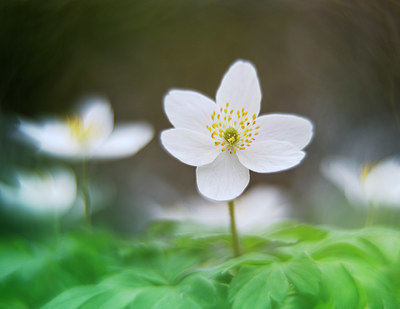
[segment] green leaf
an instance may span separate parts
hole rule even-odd
[[[225,261],[219,265],[218,265],[213,268],[206,270],[210,273],[215,276],[219,274],[223,274],[233,269],[243,265],[264,265],[280,261],[276,257],[267,254],[261,253],[248,253]]]
[[[99,284],[88,287],[81,288],[77,290],[73,289],[63,293],[48,304],[46,308],[60,304],[69,309],[84,308],[122,309],[128,307],[139,308],[216,308],[217,301],[216,290],[217,282],[211,278],[210,274],[205,271],[195,273],[193,269],[199,262],[199,257],[191,250],[186,251],[173,249],[169,251],[159,248],[142,246],[135,249],[128,254],[124,254],[125,262],[129,261],[129,268],[122,268],[120,272],[104,279]],[[68,301],[69,297],[76,298],[76,301]],[[84,295],[79,294],[84,291]]]
[[[104,292],[105,291],[104,287],[98,286],[83,286],[81,287],[76,287],[66,291],[61,294],[45,305],[40,309],[69,309],[78,308],[90,299]]]
[[[372,265],[361,263],[348,263],[347,267],[349,271],[359,284],[359,288],[362,294],[366,299],[368,307],[373,309],[378,308],[393,309],[400,308],[400,303],[399,294],[395,292],[397,287],[393,284],[392,278],[385,268],[381,266],[379,267]]]
[[[371,228],[364,230],[362,237],[372,245],[378,248],[379,252],[384,256],[388,263],[397,263],[400,255],[400,231],[392,229],[375,227],[371,227]]]
[[[313,295],[318,294],[321,280],[321,274],[315,262],[306,254],[303,254],[283,265],[283,267],[285,274],[298,292],[303,295]]]
[[[199,255],[197,250],[191,250],[175,249],[166,250],[162,248],[143,247],[132,252],[125,262],[128,264],[130,269],[133,270],[137,277],[157,285],[167,284],[176,282],[182,279],[182,276],[194,269],[195,269],[202,259],[201,255]]]
[[[336,243],[324,246],[313,252],[312,255],[315,260],[327,261],[337,261],[338,259],[345,260],[368,260],[372,263],[376,264],[376,260],[372,259],[368,253],[364,250],[358,246],[349,243],[343,242],[339,242],[341,243]]]
[[[222,283],[217,283],[215,284],[216,288],[216,303],[214,307],[210,307],[212,308],[219,309],[231,309],[231,305],[228,299],[228,284]]]
[[[229,293],[229,297],[233,304],[233,309],[267,309],[272,308],[272,300],[280,302],[285,298],[289,290],[289,283],[282,270],[277,267],[263,266],[259,267],[255,266],[244,266],[233,280],[230,287]]]
[[[369,264],[381,264],[385,265],[390,263],[390,259],[381,248],[381,244],[377,242],[375,243],[368,239],[364,233],[359,232],[337,233],[331,233],[330,237],[313,248],[311,255],[315,260],[328,261],[337,261],[338,259],[350,261],[363,261]],[[386,238],[385,242],[392,240],[392,245],[395,241],[392,236]]]
[[[376,227],[349,231],[288,223],[273,227],[261,236],[242,236],[242,242],[249,252],[237,258],[231,258],[230,237],[224,234],[207,231],[202,234],[199,226],[193,236],[187,228],[184,236],[170,235],[142,240],[122,239],[115,235],[95,230],[91,233],[81,232],[60,235],[55,239],[45,239],[41,241],[7,240],[0,243],[0,295],[2,308],[37,308],[44,304],[44,308],[89,309],[143,309],[164,308],[240,309],[253,308],[289,309],[304,308],[335,309],[348,308],[395,309],[400,308],[400,232],[393,229]]]
[[[269,308],[273,308],[274,302],[281,306],[286,301],[286,306],[290,308],[288,301],[284,300],[289,296],[289,289],[293,289],[293,293],[306,297],[312,295],[314,296],[318,294],[321,280],[321,274],[316,264],[310,257],[305,254],[301,254],[300,256],[288,261],[271,263],[267,265],[259,266],[243,266],[232,281],[229,292],[230,299],[233,303],[233,308],[256,308],[260,309]]]
[[[319,264],[322,276],[322,280],[320,302],[320,306],[323,304],[322,308],[352,308],[356,309],[362,307],[363,309],[367,301],[361,298],[357,282],[343,264],[339,263],[321,263]]]
[[[43,309],[52,308],[59,308],[74,309],[78,308],[87,309],[122,309],[127,307],[131,307],[137,309],[146,309],[150,308],[155,309],[192,308],[197,309],[217,308],[217,303],[215,282],[198,274],[194,274],[185,278],[177,286],[168,285],[156,286],[150,285],[139,287],[128,287],[128,281],[111,280],[107,280],[95,286],[75,288],[65,292],[46,305]],[[132,280],[132,286],[136,285]],[[223,304],[221,300],[218,303]],[[135,279],[134,275],[131,279]]]
[[[140,289],[117,289],[115,290],[110,290],[99,295],[91,299],[85,303],[82,309],[87,308],[108,309],[125,308],[134,301],[133,300],[143,291]]]
[[[216,304],[216,285],[214,281],[199,274],[195,274],[185,278],[176,288],[184,295],[190,295],[193,300],[196,304],[199,304],[201,308],[213,308]]]
[[[191,308],[195,309],[199,309],[203,308],[187,295],[184,295],[177,290],[171,287],[152,287],[144,290],[131,304],[131,308],[140,309],[175,309],[173,308],[180,309]]]
[[[309,308],[315,308],[316,301],[316,297],[301,295],[297,293],[293,287],[291,287],[287,297],[285,299],[282,304],[275,308],[284,309],[290,309]]]
[[[300,224],[299,225],[291,226],[280,229],[276,231],[274,230],[270,231],[267,235],[269,239],[277,241],[282,241],[294,243],[301,242],[313,242],[320,241],[327,237],[328,231],[308,225]]]

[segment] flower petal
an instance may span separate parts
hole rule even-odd
[[[92,152],[91,158],[96,159],[107,159],[127,157],[133,155],[146,145],[152,138],[154,134],[154,130],[149,124],[143,123],[134,123],[136,124],[123,125],[117,126],[106,141]]]
[[[75,176],[72,171],[62,168],[47,171],[43,170],[36,173],[29,173],[21,171],[17,172],[16,175],[19,183],[19,187],[13,187],[0,183],[0,192],[4,201],[8,204],[12,205],[14,210],[21,208],[39,213],[49,213],[53,212],[62,213],[69,209],[75,201],[77,190]]]
[[[38,124],[21,120],[19,126],[19,130],[37,146],[38,146],[40,150],[54,156],[66,158],[73,158],[79,155],[82,151],[79,144],[77,143],[75,139],[71,138],[70,130],[65,123],[59,121],[53,120],[44,121],[42,124]]]
[[[294,115],[282,114],[272,114],[261,116],[256,119],[256,124],[260,126],[258,139],[264,140],[273,140],[289,142],[301,149],[305,147],[311,140],[313,133],[313,125],[308,119]]]
[[[248,169],[240,163],[236,155],[232,155],[227,152],[223,152],[212,163],[203,166],[199,166],[196,171],[197,185],[200,193],[208,198],[219,201],[226,201],[231,200],[239,196],[247,186],[250,178]]]
[[[290,143],[277,141],[264,141],[255,143],[245,150],[238,151],[237,155],[241,163],[249,169],[256,172],[265,173],[277,172],[288,169],[297,165],[305,157],[305,153]]]
[[[352,204],[364,206],[368,204],[367,201],[364,189],[361,184],[361,181],[359,173],[359,166],[349,160],[342,158],[332,158],[326,159],[321,163],[321,171],[324,177],[331,181],[335,186],[344,192],[346,197]]]
[[[218,106],[224,106],[229,101],[229,107],[236,110],[240,110],[243,108],[248,111],[250,115],[254,114],[258,115],[260,110],[261,95],[261,91],[255,67],[251,63],[242,61],[236,61],[229,69],[223,78],[216,95],[216,101]]]
[[[83,125],[85,129],[92,129],[95,133],[90,138],[90,140],[88,140],[89,148],[95,147],[103,142],[108,138],[111,133],[113,129],[114,123],[114,114],[110,104],[108,101],[100,97],[91,97],[83,103],[80,115],[83,121]]]
[[[165,111],[170,122],[177,128],[184,128],[194,130],[200,133],[208,134],[207,128],[205,127],[211,123],[211,116],[217,105],[209,98],[199,93],[193,91],[177,90],[172,90],[164,97],[164,105]]]
[[[236,218],[240,218],[236,223],[239,231],[253,232],[264,229],[268,226],[289,217],[289,203],[283,191],[277,188],[264,185],[257,185],[250,189],[236,200],[235,207]],[[177,203],[171,207],[163,207],[156,204],[149,207],[152,212],[152,217],[157,220],[170,220],[188,222],[195,222],[206,226],[223,227],[229,226],[229,218],[226,207],[225,202],[217,202],[209,200],[197,196],[195,197],[190,197]]]
[[[399,159],[392,158],[381,162],[372,169],[365,180],[365,191],[369,200],[375,203],[384,205],[389,206],[400,206],[400,163]]]
[[[214,146],[214,142],[210,136],[186,129],[181,128],[179,129],[171,129],[163,131],[161,135],[161,142],[167,151],[181,161],[189,165],[196,166],[204,165],[214,161],[220,152],[220,148]]]

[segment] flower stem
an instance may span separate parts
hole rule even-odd
[[[89,186],[88,167],[88,162],[85,157],[85,159],[83,159],[83,167],[82,165],[83,171],[83,188],[82,186],[83,194],[85,213],[85,215],[86,223],[89,228],[91,227],[91,215],[90,213],[91,209],[90,205]]]
[[[236,257],[240,255],[240,248],[237,230],[236,227],[235,217],[234,208],[234,200],[232,200],[228,202],[228,203],[230,218],[230,225],[232,237],[233,244],[233,248],[234,256]]]
[[[369,209],[365,225],[365,227],[367,227],[371,225],[372,225],[373,221],[374,209],[374,205],[375,204],[371,203],[370,202]]]

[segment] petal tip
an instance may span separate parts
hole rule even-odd
[[[238,59],[230,66],[233,67],[240,67],[238,66],[246,67],[256,70],[256,69],[253,63],[247,60],[242,59]]]

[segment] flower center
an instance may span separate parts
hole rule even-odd
[[[229,109],[229,103],[226,103],[225,108],[220,107],[219,111],[214,111],[211,116],[212,124],[205,127],[210,131],[212,137],[215,141],[215,146],[220,147],[222,152],[229,151],[230,154],[235,153],[239,150],[244,150],[251,146],[256,137],[259,133],[258,130],[260,127],[256,125],[256,114],[253,114],[251,117],[247,116],[248,112],[243,108],[240,110]]]
[[[361,166],[359,174],[359,177],[362,183],[365,183],[369,175],[374,168],[375,168],[376,164],[377,163],[366,163]]]
[[[69,127],[71,136],[77,140],[81,144],[86,142],[91,138],[97,135],[98,131],[96,127],[93,125],[89,125],[85,127],[85,126],[82,119],[76,116],[72,117],[68,117],[66,122],[68,127]]]
[[[239,135],[236,129],[232,127],[230,127],[226,129],[223,135],[223,137],[227,143],[229,143],[231,147],[232,146],[238,141]]]

